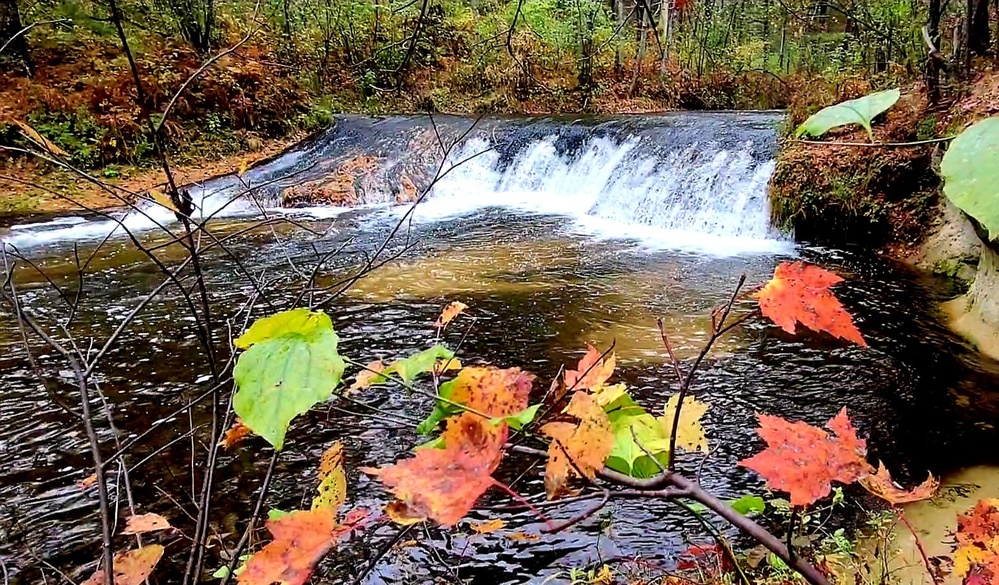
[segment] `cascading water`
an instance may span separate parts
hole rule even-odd
[[[786,250],[790,243],[770,227],[766,185],[774,166],[777,113],[718,113],[574,119],[532,118],[492,118],[479,121],[468,133],[472,120],[455,117],[438,118],[394,116],[385,119],[343,116],[331,130],[238,177],[222,177],[190,188],[201,217],[255,216],[267,212],[293,213],[281,206],[290,187],[307,194],[333,184],[343,187],[345,165],[364,166],[362,174],[352,175],[355,204],[391,207],[428,187],[432,189],[414,214],[419,221],[437,221],[492,207],[569,217],[569,227],[595,236],[631,239],[647,246],[702,250],[718,254]],[[102,237],[119,228],[114,221],[89,219],[67,223],[63,221],[24,226],[0,237],[19,246]],[[131,231],[149,230],[173,221],[171,211],[151,204],[118,218]],[[294,211],[322,219],[345,210],[328,205]],[[373,220],[399,217],[402,207],[372,216]],[[442,165],[443,145],[457,141]],[[238,195],[248,186],[253,187],[253,198]],[[403,179],[415,187],[407,190],[400,186]]]

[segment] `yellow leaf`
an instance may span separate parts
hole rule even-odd
[[[343,444],[337,440],[330,448],[326,450],[321,458],[319,468],[319,479],[318,494],[313,500],[311,509],[330,508],[335,514],[346,500],[346,478],[344,466]]]
[[[249,165],[249,158],[243,158],[240,164],[237,174],[238,176],[242,177],[245,173]]]
[[[409,507],[404,502],[398,501],[394,501],[387,505],[385,509],[386,515],[394,522],[399,525],[406,526],[419,523],[425,521],[426,519],[410,511]]]
[[[159,544],[154,544],[115,555],[113,562],[114,584],[119,585],[140,585],[146,580],[162,557],[165,548]],[[105,585],[105,573],[102,567],[96,571],[83,585]]]
[[[541,428],[541,432],[552,439],[549,446],[545,477],[546,492],[549,499],[556,499],[565,489],[569,480],[581,473],[591,480],[595,478],[597,471],[601,470],[614,445],[614,435],[607,415],[590,394],[578,390],[573,396],[564,412],[578,419],[580,423],[558,422],[548,423]]]
[[[708,451],[708,444],[701,420],[709,407],[707,403],[701,402],[688,395],[684,400],[680,415],[676,438],[676,445],[688,451]],[[664,416],[660,420],[663,426],[664,435],[670,436],[672,431],[673,423],[679,401],[679,393],[670,397],[665,408]]]
[[[627,389],[626,384],[620,383],[612,385],[602,385],[592,390],[592,394],[597,403],[602,407],[605,407],[618,399],[626,393]]]

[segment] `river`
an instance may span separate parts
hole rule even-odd
[[[359,362],[400,357],[434,342],[433,321],[446,302],[460,299],[472,308],[444,337],[464,363],[522,367],[539,375],[538,398],[563,364],[573,366],[587,343],[616,349],[619,379],[653,409],[676,389],[654,321],[662,316],[682,360],[694,356],[706,338],[711,308],[725,301],[743,273],[751,287],[764,283],[781,260],[799,258],[822,265],[846,278],[836,289],[871,347],[850,347],[819,336],[790,337],[756,319],[728,334],[694,381],[694,394],[711,405],[705,421],[712,449],[707,461],[685,460],[688,471],[700,466],[702,484],[726,498],[762,492],[762,481],[735,463],[760,449],[753,413],[764,412],[821,424],[846,405],[870,448],[903,481],[994,460],[997,371],[942,326],[933,307],[950,293],[949,285],[867,251],[815,248],[770,228],[765,185],[774,166],[779,113],[761,112],[594,118],[464,118],[341,117],[333,129],[243,174],[190,187],[201,217],[211,216],[213,237],[227,239],[204,254],[203,265],[218,337],[240,329],[249,298],[257,317],[296,299],[319,258],[331,255],[316,272],[314,300],[331,314],[345,354]],[[14,317],[2,311],[0,330],[0,554],[15,583],[36,583],[61,571],[81,581],[98,556],[100,535],[95,492],[76,485],[90,474],[87,440],[78,421],[54,404],[33,376]],[[462,579],[476,583],[539,583],[565,570],[611,559],[639,559],[665,569],[690,542],[705,542],[697,523],[667,504],[624,502],[563,534],[536,540],[419,528],[372,569],[365,583],[412,583]],[[69,303],[80,297],[70,327],[79,346],[100,345],[164,276],[114,221],[82,213],[0,228],[0,237],[46,275],[21,260],[14,276],[21,303],[46,324],[65,323]],[[122,440],[138,434],[205,391],[209,375],[183,298],[170,286],[143,310],[95,373]],[[295,421],[277,468],[267,508],[294,509],[309,499],[319,454],[336,439],[346,444],[350,506],[381,507],[387,496],[359,467],[392,463],[420,441],[411,428],[322,406]],[[190,535],[192,502],[191,450],[203,456],[207,406],[200,404],[139,442],[128,459],[137,509],[162,514]],[[222,454],[211,529],[231,547],[248,515],[269,460],[263,441],[251,439],[243,448]],[[186,257],[165,231],[179,229],[168,210],[145,204],[142,212],[116,212],[115,218],[169,267]],[[367,559],[397,533],[384,525],[363,533],[324,562],[325,582],[348,582]],[[342,165],[365,156],[353,204],[283,208],[281,194],[296,185],[319,190],[342,184]],[[421,419],[431,410],[430,399],[378,386],[362,396],[385,411]],[[510,456],[496,476],[530,498],[543,493],[541,470]],[[66,363],[33,339],[37,359],[68,401],[74,396]],[[329,296],[385,243],[384,264],[337,296]],[[177,582],[184,565],[169,549],[156,583]],[[537,517],[507,514],[507,533],[537,533]],[[105,419],[96,419],[103,452],[115,451],[114,437]],[[125,504],[118,468],[108,476],[113,496]],[[440,178],[412,213],[404,202]],[[473,511],[474,521],[495,518],[499,511]],[[76,261],[91,258],[81,285]],[[566,519],[580,508],[567,507],[552,514]],[[485,507],[507,501],[491,491]],[[752,311],[752,298],[743,299],[735,310]],[[247,275],[261,282],[262,297]]]

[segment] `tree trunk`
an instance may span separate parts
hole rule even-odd
[[[933,46],[927,47],[928,53],[925,72],[928,97],[931,104],[937,104],[940,99],[939,77],[940,69],[938,60],[939,52],[937,48],[939,43],[940,0],[930,0],[927,30],[928,43]]]
[[[645,59],[647,46],[647,20],[648,16],[645,9],[641,9],[646,5],[640,4],[637,9],[639,14],[637,21],[640,28],[638,53],[636,58],[632,81],[629,90],[629,97],[633,97],[637,89],[644,59]]]
[[[25,35],[20,33],[23,28],[16,0],[0,0],[0,46],[7,45],[4,51],[0,56],[0,63],[7,61],[19,64],[22,71],[28,75],[32,75],[33,67]]]
[[[618,28],[617,35],[618,34],[615,51],[615,72],[620,73],[623,66],[623,61],[622,48],[625,43],[624,28],[624,21],[626,17],[625,12],[624,0],[613,0],[616,14],[616,19]]]
[[[970,0],[975,4],[970,11],[971,21],[969,28],[969,46],[970,52],[980,56],[984,56],[989,52],[990,46],[989,9],[989,0]]]

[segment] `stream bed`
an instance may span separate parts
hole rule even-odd
[[[900,481],[995,462],[998,365],[983,361],[939,322],[934,307],[949,294],[948,285],[864,251],[824,249],[794,242],[770,228],[765,185],[773,166],[777,113],[676,115],[591,120],[487,119],[447,154],[446,173],[409,217],[391,178],[404,173],[422,190],[436,173],[427,145],[428,120],[410,117],[342,118],[334,130],[238,178],[222,178],[191,190],[227,248],[205,252],[203,267],[220,347],[241,329],[250,298],[255,318],[299,298],[301,277],[329,252],[309,299],[324,306],[342,339],[340,352],[358,362],[401,357],[435,343],[434,321],[445,303],[459,299],[471,308],[442,338],[466,365],[518,366],[538,375],[533,399],[539,399],[563,365],[573,367],[588,343],[616,351],[620,379],[649,410],[659,410],[676,387],[655,324],[662,317],[681,359],[690,361],[707,338],[711,308],[726,302],[742,274],[750,288],[766,282],[780,261],[797,258],[818,264],[846,278],[836,290],[871,347],[848,346],[817,335],[792,337],[754,318],[725,336],[693,382],[693,393],[711,405],[704,420],[712,450],[707,458],[683,458],[681,468],[699,472],[703,485],[726,499],[763,491],[761,479],[735,464],[760,449],[753,414],[761,412],[822,424],[845,405],[868,444],[872,460],[883,459]],[[0,556],[15,583],[56,582],[60,571],[79,582],[91,571],[101,542],[95,491],[77,485],[91,474],[88,445],[79,421],[53,403],[33,374],[16,319],[0,311]],[[479,536],[463,524],[452,532],[416,527],[365,576],[363,583],[542,583],[577,568],[625,558],[670,570],[679,551],[707,540],[697,522],[667,503],[619,502],[563,534],[535,538],[543,524],[531,513],[489,510],[510,500],[494,489],[469,518],[475,522],[503,516],[505,530]],[[13,275],[22,306],[45,323],[64,322],[74,302],[71,329],[78,345],[99,347],[164,275],[106,218],[78,216],[49,219],[0,231],[0,237],[24,257]],[[183,298],[170,286],[141,312],[95,373],[106,405],[94,395],[93,410],[109,409],[122,439],[140,434],[208,389],[208,370]],[[410,425],[344,412],[337,402],[296,419],[276,468],[267,508],[292,509],[308,504],[320,454],[336,439],[346,444],[349,507],[381,508],[388,500],[378,483],[358,470],[404,458],[421,440]],[[193,510],[192,450],[201,456],[209,405],[200,402],[136,444],[127,458],[136,509],[163,514],[189,535]],[[269,452],[263,440],[252,439],[221,457],[211,530],[230,547],[240,534],[268,465]],[[332,176],[361,151],[379,162],[358,179],[364,190],[357,207],[282,208],[282,189]],[[399,531],[388,524],[362,532],[323,562],[321,583],[349,582]],[[177,266],[186,255],[157,224],[176,229],[165,209],[117,216],[167,266]],[[423,419],[433,406],[429,398],[383,385],[366,390],[362,399],[399,416]],[[511,455],[495,476],[535,502],[544,491],[541,466]],[[57,355],[33,340],[34,356],[67,402],[74,402],[72,375]],[[154,582],[178,583],[185,559],[170,557],[170,545]],[[383,265],[334,296],[386,241]],[[460,138],[470,120],[438,120],[437,134]],[[96,418],[103,452],[115,452],[115,438],[104,418]],[[121,507],[126,500],[119,466],[113,466],[108,482]],[[238,184],[260,186],[252,202],[232,197]],[[570,505],[549,512],[558,521],[583,508]],[[751,311],[755,301],[747,297],[736,304],[736,313]],[[81,284],[77,261],[91,257]],[[208,561],[217,567],[217,537]],[[291,219],[259,225],[264,217]]]

